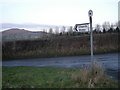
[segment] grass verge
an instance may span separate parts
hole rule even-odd
[[[73,69],[61,68],[43,67],[28,67],[24,66],[12,67],[3,67],[3,70],[2,75],[3,73],[2,86],[3,84],[2,88],[118,88],[118,82],[109,78],[104,74],[104,70],[101,67],[101,66],[96,63],[93,63],[93,67],[89,68],[79,69]]]

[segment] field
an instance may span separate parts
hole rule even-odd
[[[2,88],[118,88],[118,82],[111,79],[112,78],[107,77],[102,68],[97,64],[95,64],[93,68],[89,69],[88,68],[80,69],[72,69],[62,68],[44,67],[28,67],[24,66],[16,67],[3,67],[2,76],[3,74],[2,81]]]
[[[81,55],[90,54],[90,36],[88,35],[82,35],[78,36],[55,36],[43,39],[33,40],[16,41],[12,41],[4,42],[3,40],[2,49],[2,54],[3,60],[17,59],[28,58],[33,58],[48,57],[65,56]],[[118,34],[116,33],[108,33],[104,34],[94,34],[93,40],[94,38],[94,54],[104,53],[117,52],[119,51],[118,38]]]

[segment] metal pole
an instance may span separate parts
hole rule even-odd
[[[92,16],[89,17],[90,21],[90,38],[91,50],[91,60],[93,60],[93,38],[92,25]]]

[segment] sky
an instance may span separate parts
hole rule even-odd
[[[10,23],[23,24],[30,23],[37,24],[56,25],[63,25],[74,26],[75,24],[88,23],[89,21],[88,12],[90,9],[93,10],[93,17],[92,15],[93,21],[93,25],[105,23],[103,22],[108,21],[111,23],[114,23],[118,21],[118,1],[120,0],[0,0],[0,9],[1,13],[0,18],[0,23]]]

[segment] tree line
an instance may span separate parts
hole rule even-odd
[[[120,21],[118,22],[109,24],[111,23],[109,22],[104,22],[101,26],[100,24],[96,24],[94,28],[93,29],[93,33],[95,34],[108,33],[119,33],[120,31]],[[53,34],[61,36],[65,35],[70,36],[74,36],[83,34],[87,34],[91,33],[89,31],[87,32],[80,32],[75,30],[74,27],[71,26],[67,28],[64,26],[61,28],[56,27],[54,30],[51,28],[50,28],[48,32],[51,34]]]
[[[101,25],[98,24],[96,25],[94,30],[92,31],[95,33],[119,33],[120,31],[120,20],[119,22],[114,24],[112,23],[110,24],[109,22],[105,22]]]

